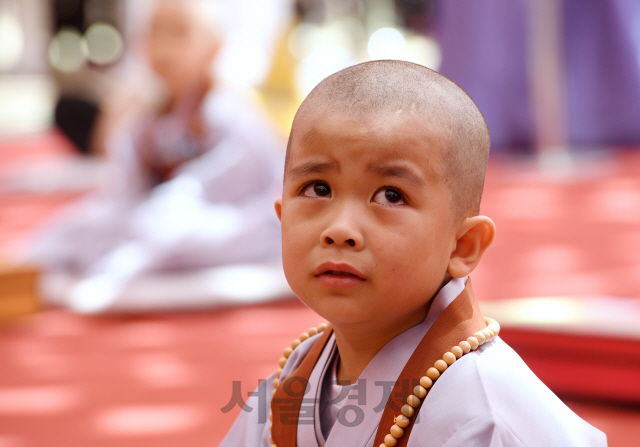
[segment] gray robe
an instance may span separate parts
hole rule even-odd
[[[123,311],[188,308],[221,303],[259,301],[288,293],[288,287],[282,287],[281,267],[273,275],[271,265],[280,266],[280,225],[273,208],[274,201],[281,195],[282,173],[285,143],[256,106],[237,90],[221,86],[207,94],[198,110],[205,130],[199,138],[190,138],[178,118],[169,115],[149,130],[137,119],[119,131],[109,146],[112,169],[112,177],[108,187],[67,208],[45,227],[34,241],[28,260],[42,266],[46,272],[40,285],[41,293],[49,303],[67,305],[82,312]],[[232,280],[239,290],[245,281],[236,282],[237,272],[227,275],[224,267],[245,264],[265,268],[262,272],[278,283],[277,290],[235,299],[235,295],[217,289],[202,295],[202,283],[221,282],[218,277],[225,276],[222,286]],[[166,181],[154,186],[143,156],[146,147],[152,147],[155,155],[168,157],[194,147],[204,150],[201,154],[182,163]],[[168,274],[177,277],[159,290],[144,286],[156,283]],[[167,296],[162,289],[170,290],[175,296]]]
[[[606,436],[582,420],[559,400],[531,371],[517,354],[497,336],[495,339],[463,357],[451,366],[434,385],[421,408],[410,436],[408,445],[413,447],[424,446],[490,446],[571,447],[606,446]],[[346,406],[352,407],[337,418],[327,439],[323,438],[319,415],[320,392],[324,376],[332,359],[337,353],[334,335],[330,338],[310,377],[308,390],[301,410],[297,438],[300,447],[372,447],[390,386],[398,376],[417,345],[440,314],[464,289],[465,279],[453,279],[437,295],[424,322],[399,335],[385,345],[364,370],[359,379],[358,386],[350,387]],[[258,411],[247,412],[243,410],[222,443],[221,447],[269,447],[270,430],[267,423],[261,421]],[[300,345],[291,355],[282,374],[281,381],[295,369],[318,337],[314,336]],[[264,394],[257,393],[246,402],[252,408],[263,405]],[[272,375],[265,382],[270,385],[276,375]],[[270,387],[266,398],[270,406]]]

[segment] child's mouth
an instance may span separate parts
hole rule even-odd
[[[339,288],[350,287],[366,282],[366,277],[356,268],[344,262],[325,262],[317,267],[314,271],[314,275],[319,282],[325,286],[330,288],[339,287]]]
[[[327,271],[326,271],[322,274],[328,275],[347,276],[351,276],[357,278],[361,278],[356,275],[348,272],[338,271],[329,270]]]
[[[367,280],[353,273],[339,270],[326,270],[316,276],[320,283],[327,287],[334,288],[346,288],[355,286],[363,283]]]

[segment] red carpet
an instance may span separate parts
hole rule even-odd
[[[149,315],[128,317],[90,317],[74,315],[62,310],[49,310],[0,327],[0,447],[67,446],[216,446],[240,410],[237,406],[227,413],[220,411],[232,399],[233,381],[240,381],[243,397],[257,385],[257,379],[273,371],[282,350],[299,333],[320,321],[314,314],[293,300],[264,305],[188,314]],[[567,179],[551,179],[539,174],[531,165],[509,162],[493,162],[489,169],[482,212],[494,218],[499,231],[496,241],[473,278],[477,295],[483,300],[528,296],[582,296],[605,295],[640,298],[640,152],[620,151],[605,158],[577,163],[576,173]],[[14,249],[38,222],[74,196],[69,194],[43,195],[13,193],[0,195],[0,248]],[[569,405],[587,420],[607,433],[610,446],[635,446],[640,436],[640,408],[599,403],[571,401]],[[15,169],[16,163],[69,154],[65,141],[53,134],[18,142],[0,143],[0,173]],[[576,381],[581,387],[606,383],[609,369],[619,362],[629,362],[628,351],[621,350],[583,367],[600,370],[601,381],[589,384]],[[571,352],[571,343],[556,346]],[[575,340],[588,346],[589,340]],[[552,338],[549,347],[558,342]]]
[[[577,160],[574,174],[565,178],[546,177],[540,174],[530,165],[519,165],[515,163],[492,163],[489,167],[481,212],[493,218],[497,228],[497,238],[473,276],[476,293],[484,299],[496,299],[531,296],[568,296],[603,295],[627,297],[640,297],[640,150],[620,150],[607,157]]]

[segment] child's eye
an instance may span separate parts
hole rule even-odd
[[[372,201],[379,204],[388,205],[400,205],[405,203],[403,195],[398,191],[391,188],[385,187],[377,191],[372,199]]]
[[[331,190],[328,184],[321,182],[314,182],[307,185],[302,189],[301,194],[307,197],[331,197]]]

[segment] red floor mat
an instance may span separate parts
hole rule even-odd
[[[214,446],[220,442],[240,410],[238,405],[226,413],[221,410],[231,402],[234,381],[240,382],[243,397],[257,385],[257,379],[273,371],[283,348],[299,333],[316,324],[319,319],[295,300],[264,305],[189,314],[150,315],[127,317],[91,317],[76,315],[60,310],[49,310],[0,330],[0,446],[22,447],[95,446],[143,447]],[[640,429],[640,408],[608,405],[574,400],[567,403],[582,417],[608,434],[610,447],[636,447]],[[602,381],[606,382],[610,362],[605,365],[593,364],[586,367],[599,369]]]

